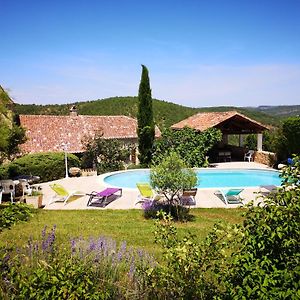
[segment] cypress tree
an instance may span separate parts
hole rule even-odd
[[[142,65],[142,72],[141,79],[139,87],[138,102],[138,115],[137,113],[138,127],[137,132],[138,136],[138,140],[139,158],[141,165],[147,166],[150,164],[152,157],[152,151],[155,133],[155,129],[153,117],[152,100],[148,70],[146,66]]]

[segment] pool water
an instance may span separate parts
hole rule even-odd
[[[264,185],[274,185],[279,186],[281,183],[281,179],[279,176],[279,172],[270,170],[248,170],[234,169],[228,170],[212,169],[202,170],[196,170],[198,181],[197,188],[215,188],[238,187],[254,187]],[[136,183],[141,182],[150,182],[150,170],[134,170],[132,171],[127,171],[113,174],[104,178],[104,182],[110,185],[125,188],[136,188]]]

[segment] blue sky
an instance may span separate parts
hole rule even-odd
[[[49,104],[100,99],[115,96],[137,96],[141,72],[141,64],[145,64],[149,70],[153,97],[159,99],[194,107],[230,105],[235,106],[246,106],[300,104],[300,0],[213,0],[207,1],[195,0],[154,0],[150,1],[124,0],[94,0],[76,1],[58,0],[46,1],[0,0],[0,84],[7,89],[17,103]]]

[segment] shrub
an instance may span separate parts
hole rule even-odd
[[[202,167],[207,166],[207,162],[206,157],[209,151],[215,144],[221,140],[222,134],[220,130],[213,128],[206,130],[201,133],[191,128],[186,127],[180,130],[173,130],[169,129],[164,131],[161,138],[155,141],[154,147],[153,160],[154,163],[159,163],[163,157],[168,155],[172,152],[176,152],[184,161],[187,166],[192,167]]]
[[[297,117],[291,117],[286,119],[283,123],[276,138],[276,149],[279,159],[282,160],[286,159],[292,155],[293,154],[299,155],[300,153],[300,146],[299,142],[300,138],[300,118],[299,116]]]
[[[135,250],[128,248],[125,241],[118,248],[115,241],[104,237],[88,240],[80,238],[71,239],[69,247],[59,247],[56,241],[56,229],[54,225],[48,234],[46,226],[42,232],[41,240],[33,241],[31,237],[25,247],[14,252],[8,249],[1,249],[0,254],[0,298],[7,299],[139,299],[138,281],[136,269],[143,269],[147,266],[154,265],[153,259],[141,250]]]
[[[222,246],[219,237],[216,233],[219,228],[215,227],[214,232],[209,235],[204,243],[200,243],[195,236],[188,234],[181,238],[178,237],[176,228],[172,224],[170,216],[163,213],[158,213],[161,220],[156,222],[155,241],[163,247],[163,261],[154,268],[150,267],[145,270],[141,270],[146,274],[146,278],[143,288],[148,299],[214,299],[214,296],[221,295],[221,287],[209,273],[213,273],[222,268],[222,262],[224,259],[224,251],[221,251]]]
[[[91,167],[96,164],[98,174],[124,169],[124,162],[128,159],[129,155],[129,151],[119,140],[115,139],[104,139],[102,134],[93,137],[95,138],[90,138],[84,141],[86,151],[82,159],[83,167]]]
[[[142,207],[144,216],[147,219],[156,219],[161,217],[162,216],[159,212],[164,212],[171,215],[174,220],[181,221],[187,221],[192,219],[193,217],[189,214],[190,210],[190,209],[181,205],[172,205],[164,203],[160,203],[159,201],[153,201],[149,200],[142,203]]]
[[[151,186],[158,190],[165,196],[169,203],[169,204],[173,204],[179,196],[180,191],[184,189],[189,189],[193,187],[197,184],[197,177],[195,173],[192,169],[187,168],[186,165],[176,152],[171,152],[169,155],[161,159],[161,163],[157,165],[152,167],[150,173],[150,178]]]
[[[178,238],[176,229],[172,224],[169,216],[162,214],[162,221],[157,221],[156,240],[164,249],[164,261],[155,268],[146,269],[147,278],[144,284],[144,288],[150,299],[300,299],[300,244],[300,161],[299,157],[294,157],[292,166],[285,168],[282,174],[283,181],[282,187],[276,192],[263,199],[263,204],[259,206],[249,205],[242,225],[215,226],[213,230],[207,237],[205,243],[200,243],[193,235],[187,235],[182,238]]]
[[[192,169],[187,168],[183,160],[179,156],[176,152],[171,152],[168,156],[161,159],[161,163],[151,168],[150,174],[150,178],[151,186],[157,190],[163,195],[166,200],[166,204],[155,204],[161,206],[162,210],[166,211],[167,210],[178,220],[186,220],[187,215],[188,215],[183,207],[179,205],[179,198],[181,193],[183,189],[189,189],[194,187],[197,183],[197,177],[195,173]]]
[[[18,204],[14,204],[10,203],[3,205],[5,204],[0,205],[0,232],[5,228],[9,228],[13,225],[21,221],[28,221],[29,219],[33,214],[33,209],[28,206],[25,204],[20,203]]]
[[[264,201],[264,205],[256,207],[251,204],[246,213],[244,222],[240,229],[241,233],[240,248],[233,256],[233,261],[227,275],[226,281],[228,285],[228,297],[231,299],[300,299],[300,246],[299,244],[300,236],[300,162],[299,157],[293,157],[294,164],[283,171],[282,176],[284,180],[281,188],[275,193],[269,195]]]
[[[8,171],[8,164],[2,164],[4,165],[0,165],[0,179],[7,179],[9,178]]]
[[[30,175],[39,176],[41,181],[50,181],[65,177],[65,168],[64,153],[50,153],[39,153],[26,155],[20,158],[15,160],[9,164],[5,166],[9,178],[13,178],[19,175]],[[76,156],[72,154],[68,154],[68,167],[75,167],[80,165],[80,161]]]

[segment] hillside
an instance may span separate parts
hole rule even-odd
[[[1,85],[0,86],[0,122],[6,122],[7,124],[11,124],[13,116],[11,109],[12,109],[14,103],[12,99],[9,96],[7,92],[3,89]]]
[[[292,116],[300,115],[300,105],[293,105],[285,106],[281,105],[283,106],[260,106],[256,108],[254,108],[256,111],[263,112],[263,113],[278,117],[281,119],[286,118]]]
[[[17,104],[14,111],[18,114],[40,114],[63,115],[69,114],[69,108],[73,105],[77,106],[79,114],[86,115],[126,115],[136,117],[137,113],[137,97],[115,97],[106,99],[83,102],[78,102],[60,105],[23,105]],[[265,113],[251,109],[244,108],[230,107],[192,108],[160,100],[154,99],[153,102],[154,117],[156,122],[160,128],[167,127],[198,112],[207,111],[221,111],[236,110],[245,115],[264,124],[277,125],[279,122],[277,118]]]

